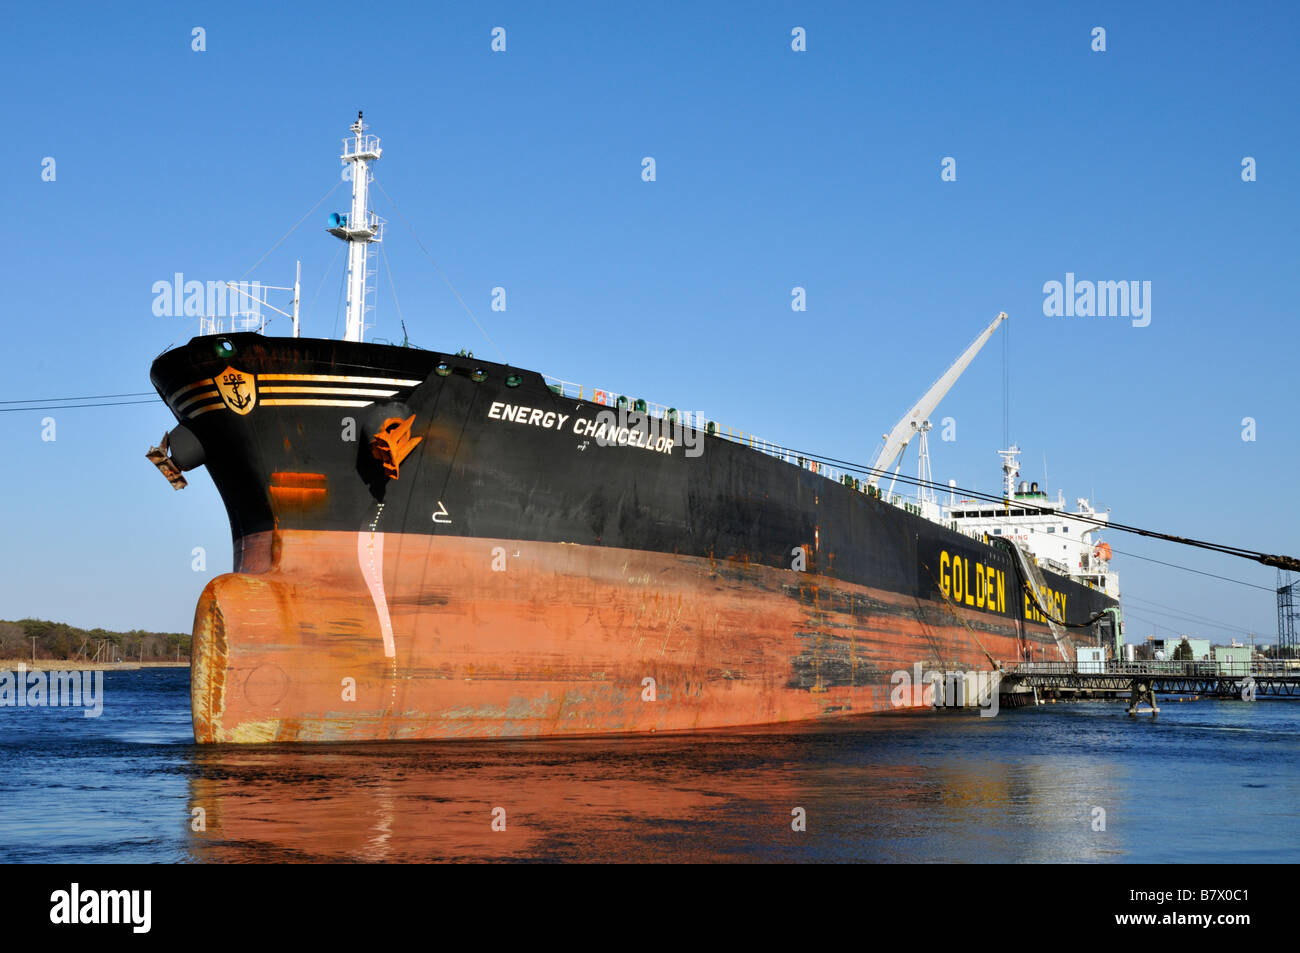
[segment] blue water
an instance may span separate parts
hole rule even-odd
[[[1089,703],[1003,711],[993,718],[938,712],[868,717],[827,725],[643,738],[238,748],[193,746],[188,705],[188,671],[172,669],[105,673],[105,713],[95,720],[70,709],[0,708],[0,859],[7,862],[567,860],[630,861],[662,860],[972,862],[1294,862],[1300,859],[1300,701],[1162,701],[1161,716],[1130,718],[1122,704]],[[790,829],[796,808],[805,811],[806,831]],[[1094,830],[1097,807],[1104,809],[1105,830]]]

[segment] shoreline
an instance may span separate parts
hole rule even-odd
[[[190,661],[149,661],[97,662],[73,659],[60,660],[50,659],[25,660],[21,659],[0,659],[0,671],[11,671],[23,666],[29,671],[98,671],[120,671],[156,668],[190,668]]]

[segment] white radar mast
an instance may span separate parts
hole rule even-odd
[[[336,213],[330,215],[328,232],[349,243],[347,282],[347,312],[344,340],[359,342],[363,339],[366,314],[374,307],[367,300],[371,290],[369,279],[374,276],[374,269],[370,267],[372,256],[371,244],[382,241],[382,222],[369,207],[369,183],[373,177],[368,164],[379,159],[382,153],[379,137],[367,134],[360,110],[357,120],[350,128],[353,135],[343,140],[342,162],[348,163],[352,187],[351,213],[346,216]]]
[[[1020,473],[1018,456],[1021,452],[1019,446],[1014,444],[1008,449],[997,452],[1002,458],[1003,482],[1003,496],[1005,501],[1009,502],[1014,500],[1016,491],[1016,480]]]

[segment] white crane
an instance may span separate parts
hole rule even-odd
[[[1007,320],[1007,313],[1000,312],[948,369],[925,393],[884,438],[884,447],[872,464],[872,472],[867,482],[871,486],[877,486],[881,475],[898,461],[893,471],[895,478],[902,463],[902,455],[913,435],[919,433],[922,447],[921,480],[929,479],[928,454],[926,450],[926,434],[931,428],[929,416],[1003,321]],[[927,498],[926,486],[922,486],[922,500]]]

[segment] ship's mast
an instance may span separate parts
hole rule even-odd
[[[1015,499],[1016,479],[1019,475],[1019,463],[1018,456],[1021,451],[1017,445],[1013,445],[1008,449],[997,452],[1002,457],[1003,483],[1003,491],[1004,499],[1009,502]]]
[[[928,432],[933,428],[929,418],[921,420],[919,424],[913,422],[918,438],[918,498],[924,508],[927,503],[933,506],[937,506],[937,501],[932,488],[932,473],[930,465],[928,446]]]
[[[367,292],[369,245],[382,240],[382,225],[369,206],[368,184],[372,177],[368,163],[379,159],[382,153],[379,137],[367,134],[360,110],[357,120],[350,128],[353,135],[343,140],[342,160],[351,164],[352,197],[350,214],[345,217],[335,213],[330,216],[330,233],[349,243],[347,283],[347,312],[344,340],[360,342],[364,334]]]

